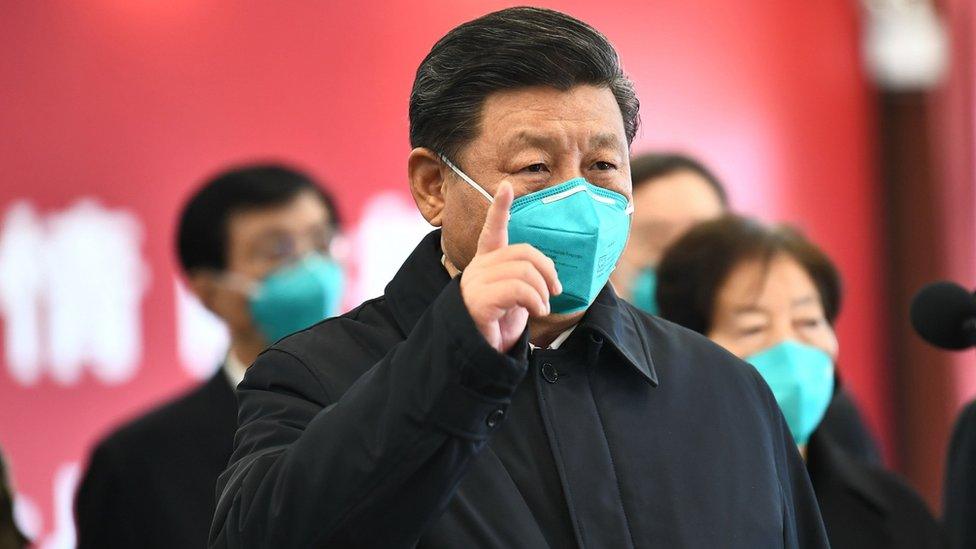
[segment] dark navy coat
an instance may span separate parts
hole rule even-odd
[[[807,473],[771,392],[754,369],[701,336],[641,312],[616,297],[608,284],[559,350],[530,350],[526,333],[508,355],[496,353],[479,334],[462,301],[458,279],[451,280],[441,264],[440,233],[436,230],[423,240],[380,297],[278,342],[258,358],[239,387],[240,423],[230,464],[217,483],[219,499],[210,538],[212,547],[425,547],[579,547],[598,548],[657,547],[827,547],[826,535]]]
[[[211,517],[215,506],[214,495],[215,485],[232,452],[234,435],[237,428],[237,403],[231,383],[221,367],[206,383],[126,424],[99,443],[93,452],[75,500],[75,515],[78,549],[153,548],[167,549],[176,547],[190,549],[206,547]]]

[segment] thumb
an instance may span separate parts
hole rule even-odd
[[[496,191],[493,202],[490,204],[479,239],[477,253],[481,254],[490,252],[508,245],[508,229],[509,211],[514,199],[514,190],[509,182],[503,181]]]

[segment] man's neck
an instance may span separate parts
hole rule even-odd
[[[562,333],[576,325],[580,320],[584,313],[580,312],[569,315],[552,315],[540,318],[533,318],[529,320],[528,326],[531,343],[537,347],[543,349],[548,348]]]
[[[456,267],[446,255],[442,253],[441,262],[445,269],[448,273],[451,278],[455,277],[461,273],[461,270]]]
[[[255,361],[257,357],[267,346],[265,342],[259,338],[253,338],[237,337],[232,339],[229,352],[233,353],[236,358],[243,364],[248,367]]]

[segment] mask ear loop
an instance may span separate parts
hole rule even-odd
[[[219,280],[222,285],[249,298],[257,294],[260,287],[260,283],[245,275],[238,273],[229,271],[221,274]]]
[[[464,173],[442,154],[439,155],[442,161],[449,167],[463,180],[486,198],[491,203],[493,203],[493,197],[482,187]]]
[[[226,271],[220,275],[219,281],[223,286],[239,293],[249,298],[253,298],[259,294],[261,290],[262,280],[257,280],[246,275],[231,271]],[[282,268],[287,268],[292,267],[319,252],[308,252],[298,259],[292,260],[285,264]]]

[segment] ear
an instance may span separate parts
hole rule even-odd
[[[209,311],[219,316],[221,316],[218,310],[218,296],[219,284],[217,278],[217,274],[208,270],[200,270],[188,275],[187,280],[190,290]]]
[[[830,339],[828,343],[828,353],[831,357],[836,364],[839,353],[839,345],[837,337],[832,327],[831,326],[830,335]]]
[[[445,201],[445,179],[449,170],[436,153],[426,148],[416,148],[411,151],[408,160],[408,171],[411,193],[420,212],[423,216],[432,226],[440,227],[442,223],[442,217]]]

